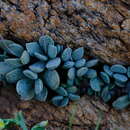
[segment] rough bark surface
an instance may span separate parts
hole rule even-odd
[[[69,125],[71,120],[72,114],[74,117],[72,121],[72,130],[94,130],[98,121],[101,120],[99,124],[100,124],[100,130],[130,130],[130,108],[127,109],[122,111],[117,111],[102,103],[97,99],[91,98],[86,96],[82,97],[80,101],[75,103],[76,104],[70,103],[71,104],[67,107],[63,108],[58,108],[48,103],[46,103],[35,101],[28,102],[26,101],[20,101],[18,97],[16,96],[15,91],[13,88],[3,88],[1,89],[0,100],[0,118],[6,118],[13,117],[13,114],[21,110],[24,114],[28,125],[30,127],[36,123],[41,121],[44,120],[48,120],[49,122],[48,129],[51,130],[65,130],[69,128]]]
[[[27,42],[38,40],[39,37],[44,34],[49,34],[58,43],[73,47],[84,46],[88,52],[89,51],[91,55],[96,56],[102,59],[102,61],[108,62],[110,64],[120,63],[123,64],[130,64],[130,0],[0,0],[0,36],[6,39],[10,39],[19,43],[23,44]],[[42,120],[49,120],[49,129],[56,130],[64,129],[68,129],[69,123],[69,119],[74,108],[76,106],[76,112],[74,117],[72,129],[75,130],[92,130],[96,127],[97,122],[100,118],[99,113],[101,112],[102,118],[100,124],[102,130],[130,130],[130,108],[122,111],[117,111],[104,104],[98,99],[87,97],[82,97],[80,101],[75,105],[71,103],[68,107],[64,108],[57,108],[53,106],[48,103],[41,103],[36,101],[26,102],[20,101],[15,92],[12,88],[2,88],[0,92],[0,118],[7,118],[12,117],[15,112],[22,110],[27,120],[28,126],[31,126],[36,123]]]
[[[117,63],[126,64],[130,64],[130,0],[0,0],[0,32],[1,36],[5,38],[14,40],[22,43],[32,41],[38,39],[40,35],[44,34],[48,34],[52,36],[54,40],[62,44],[67,44],[73,47],[80,46],[85,46],[91,50],[91,54],[97,56],[107,62],[111,64]]]

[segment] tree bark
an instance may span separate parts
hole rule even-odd
[[[56,42],[75,48],[79,46],[84,46],[86,49],[86,55],[96,56],[106,63],[113,64],[119,63],[126,65],[130,65],[130,0],[0,0],[0,37],[7,39],[10,39],[18,43],[24,44],[24,43],[38,40],[41,35],[47,34],[51,36]],[[42,120],[49,120],[49,128],[53,130],[62,129],[67,129],[69,125],[71,114],[75,107],[76,110],[74,117],[72,129],[77,130],[91,130],[95,128],[97,121],[101,119],[100,126],[102,130],[106,129],[111,130],[117,129],[122,130],[130,130],[130,108],[122,111],[117,111],[108,106],[98,99],[93,98],[85,96],[81,98],[81,100],[74,105],[72,102],[68,107],[62,108],[57,108],[52,105],[48,103],[44,103],[36,101],[25,102],[18,99],[20,98],[15,95],[16,92],[11,88],[2,88],[0,96],[0,118],[8,118],[13,116],[12,114],[20,110],[23,111],[27,121],[28,126],[31,126],[36,123]]]
[[[110,64],[120,63],[121,64],[130,64],[130,4],[129,0],[69,0],[26,0],[1,0],[0,5],[1,12],[0,19],[0,32],[1,36],[7,39],[11,39],[17,42],[25,43],[30,41],[37,40],[40,36],[44,34],[48,34],[53,37],[55,41],[72,47],[83,46],[89,48],[91,55],[96,56],[109,63]]]
[[[70,125],[72,122],[72,130],[91,130],[95,129],[96,125],[98,124],[97,122],[99,121],[100,130],[116,130],[114,129],[123,130],[130,130],[130,108],[121,111],[117,111],[113,109],[105,104],[104,104],[98,99],[91,97],[91,98],[86,96],[82,97],[79,102],[74,103],[70,103],[68,107],[62,108],[58,108],[48,103],[41,102],[37,101],[20,101],[19,97],[17,96],[13,87],[12,85],[12,88],[1,88],[0,101],[0,118],[6,118],[13,117],[13,114],[21,110],[24,114],[28,126],[30,127],[35,124],[43,120],[48,120],[49,122],[48,129],[55,130],[60,130],[58,129],[64,130],[68,130],[69,127],[70,129]]]

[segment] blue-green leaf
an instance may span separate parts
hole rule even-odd
[[[64,89],[66,88],[60,87],[55,90],[55,91],[62,96],[67,96],[68,94],[66,90]]]
[[[32,88],[32,82],[30,80],[26,79],[21,79],[23,80],[19,80],[16,85],[16,89],[17,93],[21,96],[21,98],[25,100],[29,100],[33,98],[34,96],[34,92]]]
[[[72,86],[74,85],[74,79],[67,79],[67,85]]]
[[[57,68],[60,64],[61,62],[61,60],[58,56],[57,58],[50,60],[46,63],[46,68],[49,70],[53,70]]]
[[[66,88],[67,92],[70,93],[76,93],[78,89],[77,87],[73,86],[71,87]]]
[[[4,62],[14,67],[15,68],[23,66],[23,65],[20,60],[19,58],[7,58],[9,59],[5,59]]]
[[[108,84],[110,83],[110,79],[108,75],[106,75],[108,74],[104,72],[100,72],[100,75],[104,82]]]
[[[29,66],[29,69],[36,73],[39,73],[44,71],[45,67],[45,63],[43,62],[39,62],[41,61],[37,62]]]
[[[48,54],[49,58],[55,58],[57,55],[57,47],[53,45],[49,45],[48,48]]]
[[[72,61],[66,61],[63,66],[63,68],[68,69],[73,67],[75,63]]]
[[[53,40],[50,36],[46,35],[42,36],[39,38],[39,43],[41,47],[44,51],[47,55],[48,45],[54,45],[54,41]]]
[[[35,52],[34,54],[36,58],[42,61],[47,61],[48,59],[48,57],[42,54]]]
[[[105,87],[104,87],[102,91],[101,96],[104,101],[104,102],[108,102],[111,98],[111,95],[109,91],[109,87],[107,86]]]
[[[60,83],[60,78],[58,72],[55,70],[51,70],[53,71],[50,70],[48,71],[46,71],[43,76],[44,81],[48,87],[49,87],[53,90],[55,90],[59,87]]]
[[[34,52],[35,54],[36,52],[42,54],[43,53],[38,43],[36,42],[31,42],[26,44],[26,48],[30,56],[34,56]]]
[[[111,70],[110,66],[106,65],[105,66],[104,64],[103,69],[111,78],[113,74],[113,72]]]
[[[7,52],[7,53],[11,54],[13,53],[10,53],[10,50],[9,45],[14,44],[15,44],[13,41],[9,40],[0,40],[0,48]]]
[[[112,72],[121,73],[126,73],[127,71],[127,70],[123,65],[117,64],[116,65],[112,65],[111,70]]]
[[[125,75],[121,74],[114,74],[113,76],[115,80],[119,81],[120,82],[127,82],[128,79]]]
[[[87,73],[88,69],[87,67],[83,67],[77,70],[77,75],[76,73],[77,77],[81,77],[85,75]]]
[[[13,70],[15,68],[10,65],[4,62],[0,62],[0,75],[4,75],[3,76],[7,73]]]
[[[28,64],[30,61],[30,57],[28,52],[27,51],[23,51],[23,52],[20,58],[21,63],[24,65]]]
[[[130,65],[127,70],[127,75],[129,79],[130,77]]]
[[[83,67],[85,65],[86,61],[85,59],[80,59],[75,62],[75,67],[78,68]]]
[[[35,79],[35,89],[34,87],[35,94],[37,94],[41,93],[41,92],[43,89],[43,83],[41,79],[37,79],[36,81]]]
[[[130,100],[128,100],[128,95],[125,95],[118,98],[118,99],[113,102],[113,104],[112,104],[115,109],[119,110],[124,108],[128,106],[129,104],[130,106]]]
[[[97,73],[96,70],[92,69],[88,69],[88,70],[84,76],[87,78],[89,78],[89,79],[97,77]]]
[[[73,101],[76,101],[80,99],[80,97],[81,96],[77,95],[70,93],[69,95],[69,99]]]
[[[54,105],[59,107],[63,107],[67,106],[67,105],[69,101],[70,100],[66,97],[60,96],[56,96],[52,98],[52,102]]]
[[[48,95],[48,91],[46,87],[43,87],[42,91],[40,93],[36,94],[35,99],[36,99],[40,101],[46,101]]]
[[[63,52],[61,56],[61,57],[63,61],[67,61],[72,58],[71,57],[72,49],[71,48],[66,48]]]
[[[97,65],[99,61],[98,59],[93,59],[86,62],[86,67],[93,67]]]
[[[126,84],[124,82],[116,81],[115,79],[115,85],[117,85],[119,87],[126,87]]]
[[[81,59],[83,57],[84,53],[84,49],[85,48],[81,47],[77,49],[72,52],[72,56],[73,60],[76,60],[74,61]]]
[[[90,79],[90,85],[93,90],[97,92],[100,92],[101,91],[100,80],[99,82],[98,78],[92,78],[94,79]]]
[[[75,77],[75,72],[76,72],[75,68],[70,68],[68,71],[67,75],[69,79],[73,80]]]
[[[11,71],[6,74],[6,79],[8,83],[15,83],[19,80],[23,78],[24,76],[21,69],[17,68],[18,69],[15,69]]]
[[[23,71],[23,74],[30,79],[35,80],[39,77],[38,76],[37,73],[34,72],[28,69],[27,69]]]
[[[24,49],[21,45],[13,43],[14,44],[10,44],[8,47],[9,49],[8,53],[9,53],[18,57],[20,57],[22,54],[24,50]]]

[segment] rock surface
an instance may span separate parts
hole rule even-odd
[[[0,0],[0,33],[1,37],[8,39],[14,40],[14,41],[22,43],[31,41],[36,40],[43,34],[48,34],[53,37],[55,41],[59,42],[61,44],[66,44],[72,47],[84,46],[90,50],[91,54],[98,57],[111,64],[117,63],[126,64],[130,64],[130,4],[129,0],[69,0],[71,1],[65,0],[62,1],[60,0],[6,0]]]
[[[1,88],[0,101],[0,107],[1,105],[0,112],[0,118],[6,118],[13,117],[13,114],[21,110],[24,114],[28,125],[30,127],[38,122],[42,121],[43,120],[48,120],[49,122],[48,129],[51,130],[60,130],[58,129],[64,130],[69,128],[70,122],[72,122],[72,130],[93,130],[96,126],[97,122],[99,121],[100,130],[117,130],[115,129],[122,130],[130,130],[130,107],[125,110],[121,111],[117,111],[102,103],[97,99],[91,98],[86,96],[82,97],[80,101],[75,103],[69,103],[71,104],[67,107],[63,108],[58,108],[48,103],[46,103],[35,101],[27,102],[29,101],[20,101],[18,97],[16,96],[15,91],[13,88]]]

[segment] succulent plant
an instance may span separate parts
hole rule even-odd
[[[112,99],[116,99],[112,104],[114,108],[118,109],[122,109],[126,107],[130,104],[130,80],[129,82],[130,74],[130,68],[119,64],[112,65],[112,66],[101,63],[98,59],[94,58],[95,59],[84,59],[84,48],[80,47],[74,50],[68,47],[61,45],[55,43],[52,38],[46,35],[40,37],[38,42],[32,42],[28,43],[24,46],[21,45],[9,40],[0,40],[0,80],[12,84],[16,84],[16,90],[17,92],[23,100],[30,100],[34,98],[40,101],[46,101],[49,94],[49,99],[51,98],[53,104],[60,107],[64,107],[69,104],[69,100],[74,101],[79,100],[81,95],[82,95],[81,91],[83,88],[84,93],[90,95],[97,95],[101,97],[104,102],[114,101]],[[84,88],[80,85],[85,81],[87,83]]]

